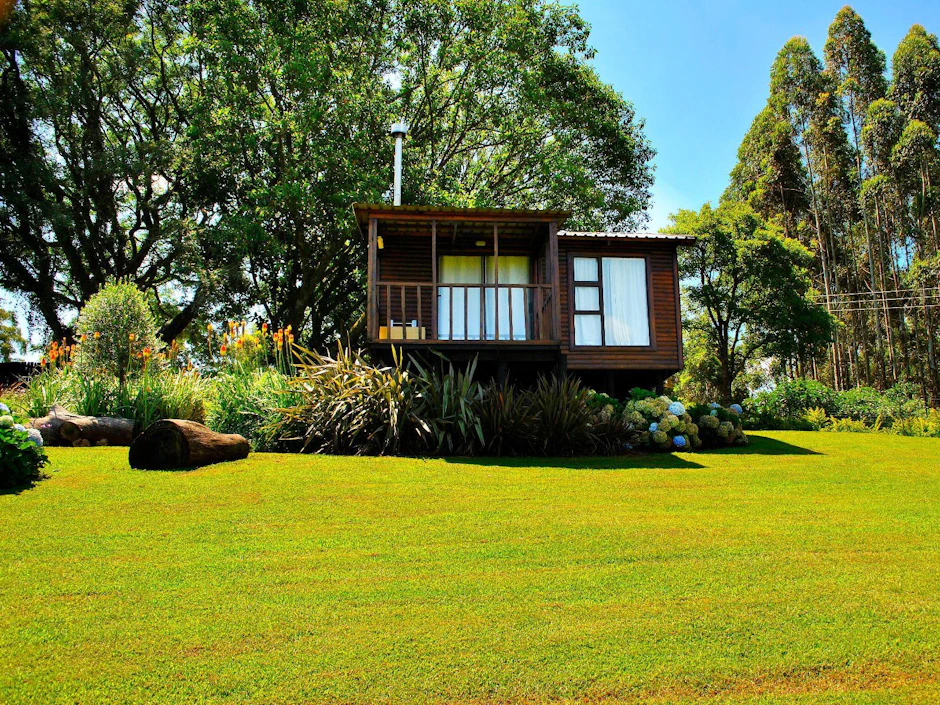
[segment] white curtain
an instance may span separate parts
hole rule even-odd
[[[526,319],[526,289],[499,289],[497,298],[497,290],[486,289],[486,310],[485,314],[486,338],[492,340],[497,338],[496,323],[496,302],[498,298],[498,315],[499,323],[498,340],[510,340],[510,294],[512,299],[511,334],[513,340],[527,340]],[[530,259],[525,256],[499,256],[499,282],[496,281],[496,258],[486,257],[486,272],[485,283],[490,284],[528,284],[530,279]]]
[[[480,305],[481,289],[477,287],[448,287],[447,284],[483,284],[482,256],[442,256],[439,261],[438,314],[438,338],[444,340],[479,340],[481,328]],[[453,311],[453,321],[451,321],[451,311]]]
[[[580,282],[596,282],[598,279],[598,274],[597,259],[592,257],[590,258],[580,258],[576,257],[574,260],[574,280]]]
[[[650,340],[646,270],[645,259],[635,258],[606,258],[602,259],[604,295],[604,341],[607,346],[649,346]]]
[[[601,316],[598,314],[579,314],[575,316],[575,344],[581,346],[600,346],[602,343],[601,330]]]

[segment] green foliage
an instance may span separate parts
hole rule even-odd
[[[0,403],[0,489],[8,489],[28,486],[42,478],[42,469],[48,462],[39,432],[35,430],[28,430],[11,415],[6,405]]]
[[[295,402],[284,407],[271,430],[274,437],[287,441],[298,440],[304,452],[366,455],[399,453],[415,434],[431,435],[431,428],[413,423],[418,390],[411,374],[399,364],[389,367],[372,366],[359,352],[339,346],[335,357],[298,349],[297,375],[288,381]]]
[[[8,362],[12,360],[12,356],[17,352],[25,352],[26,346],[26,342],[23,337],[17,324],[16,318],[13,312],[2,309],[0,309],[0,362]]]
[[[281,408],[294,405],[299,400],[290,391],[290,382],[288,376],[272,368],[241,371],[233,370],[219,374],[211,380],[213,400],[205,423],[215,431],[223,433],[237,433],[250,440],[255,451],[289,450],[290,445],[278,440],[271,430],[278,422]]]
[[[482,388],[474,379],[475,361],[465,370],[455,371],[452,365],[447,371],[440,371],[415,363],[417,374],[413,381],[417,398],[413,417],[422,450],[431,454],[470,455],[475,449],[486,445],[479,413],[479,407],[482,396]]]
[[[599,445],[594,429],[594,416],[588,403],[592,392],[583,387],[576,378],[561,378],[552,376],[540,378],[535,389],[530,392],[528,413],[535,422],[529,441],[535,455],[565,456],[590,454]]]
[[[894,422],[891,428],[891,432],[898,435],[907,436],[927,437],[940,438],[940,410],[932,409],[923,416],[917,417],[899,419]]]
[[[700,426],[696,424],[692,415],[680,402],[676,402],[665,395],[631,402],[627,405],[631,418],[642,432],[639,440],[641,444],[655,450],[682,450],[687,451],[699,449],[702,445],[700,434]]]
[[[767,223],[748,206],[740,203],[726,202],[715,209],[706,204],[698,213],[683,210],[673,217],[672,231],[697,235],[694,247],[682,248],[680,255],[680,274],[686,282],[685,291],[692,313],[688,323],[692,337],[714,354],[704,356],[699,366],[691,368],[707,375],[707,383],[719,392],[718,396],[725,404],[732,401],[737,380],[755,359],[771,356],[809,358],[815,349],[829,340],[832,322],[824,309],[811,301],[812,287],[808,270],[812,263],[810,252],[796,241],[783,235],[778,228]]]
[[[814,380],[797,379],[781,383],[773,390],[760,393],[746,400],[746,423],[749,428],[795,430],[877,431],[884,428],[892,432],[902,432],[907,429],[930,428],[924,420],[930,418],[934,411],[927,410],[918,389],[910,384],[900,384],[882,393],[868,386],[838,392]]]
[[[76,332],[82,342],[75,358],[75,366],[82,374],[93,375],[104,374],[113,376],[123,381],[133,369],[139,369],[138,356],[146,349],[155,354],[159,343],[157,336],[157,325],[146,295],[131,282],[110,282],[89,299],[80,312],[76,326]]]
[[[206,417],[205,401],[210,394],[210,385],[196,372],[153,368],[128,380],[122,385],[117,378],[98,373],[89,375],[81,373],[73,367],[47,369],[30,379],[18,401],[24,414],[34,417],[44,416],[52,405],[59,404],[75,414],[131,418],[142,428],[158,418],[179,418],[203,422]]]

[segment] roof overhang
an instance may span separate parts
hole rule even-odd
[[[558,232],[558,238],[588,238],[600,240],[620,240],[624,239],[646,241],[654,241],[669,242],[678,245],[692,245],[697,239],[694,235],[643,232],[599,232],[562,230]]]
[[[570,211],[503,208],[463,208],[408,205],[396,206],[385,204],[376,204],[354,203],[353,208],[358,222],[362,225],[366,225],[370,219],[397,221],[426,221],[439,220],[477,222],[511,222],[515,223],[528,222],[561,223],[571,215]]]

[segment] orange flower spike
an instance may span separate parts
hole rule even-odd
[[[82,334],[80,337],[80,343],[84,344],[87,340],[87,334]]]
[[[269,327],[267,322],[263,323],[261,328],[262,334],[262,335],[266,335],[267,334]]]
[[[223,357],[227,354],[227,345],[223,344],[220,349],[220,353]]]
[[[100,332],[95,331],[93,338],[96,340],[100,339],[101,335]]]
[[[136,334],[134,333],[129,333],[128,338],[128,339],[130,342],[134,342],[136,339]]]
[[[212,323],[208,323],[206,328],[208,333],[210,334],[214,331],[214,327]]]
[[[46,357],[42,357],[42,358],[40,362],[42,368],[46,367],[47,363],[47,361]]]

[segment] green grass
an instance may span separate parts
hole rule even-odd
[[[132,472],[121,449],[52,449],[53,477],[22,493],[0,495],[0,703],[613,702],[695,703],[935,703],[940,697],[940,440],[881,435],[768,433],[746,450],[584,461],[449,461],[265,455],[190,472]]]

